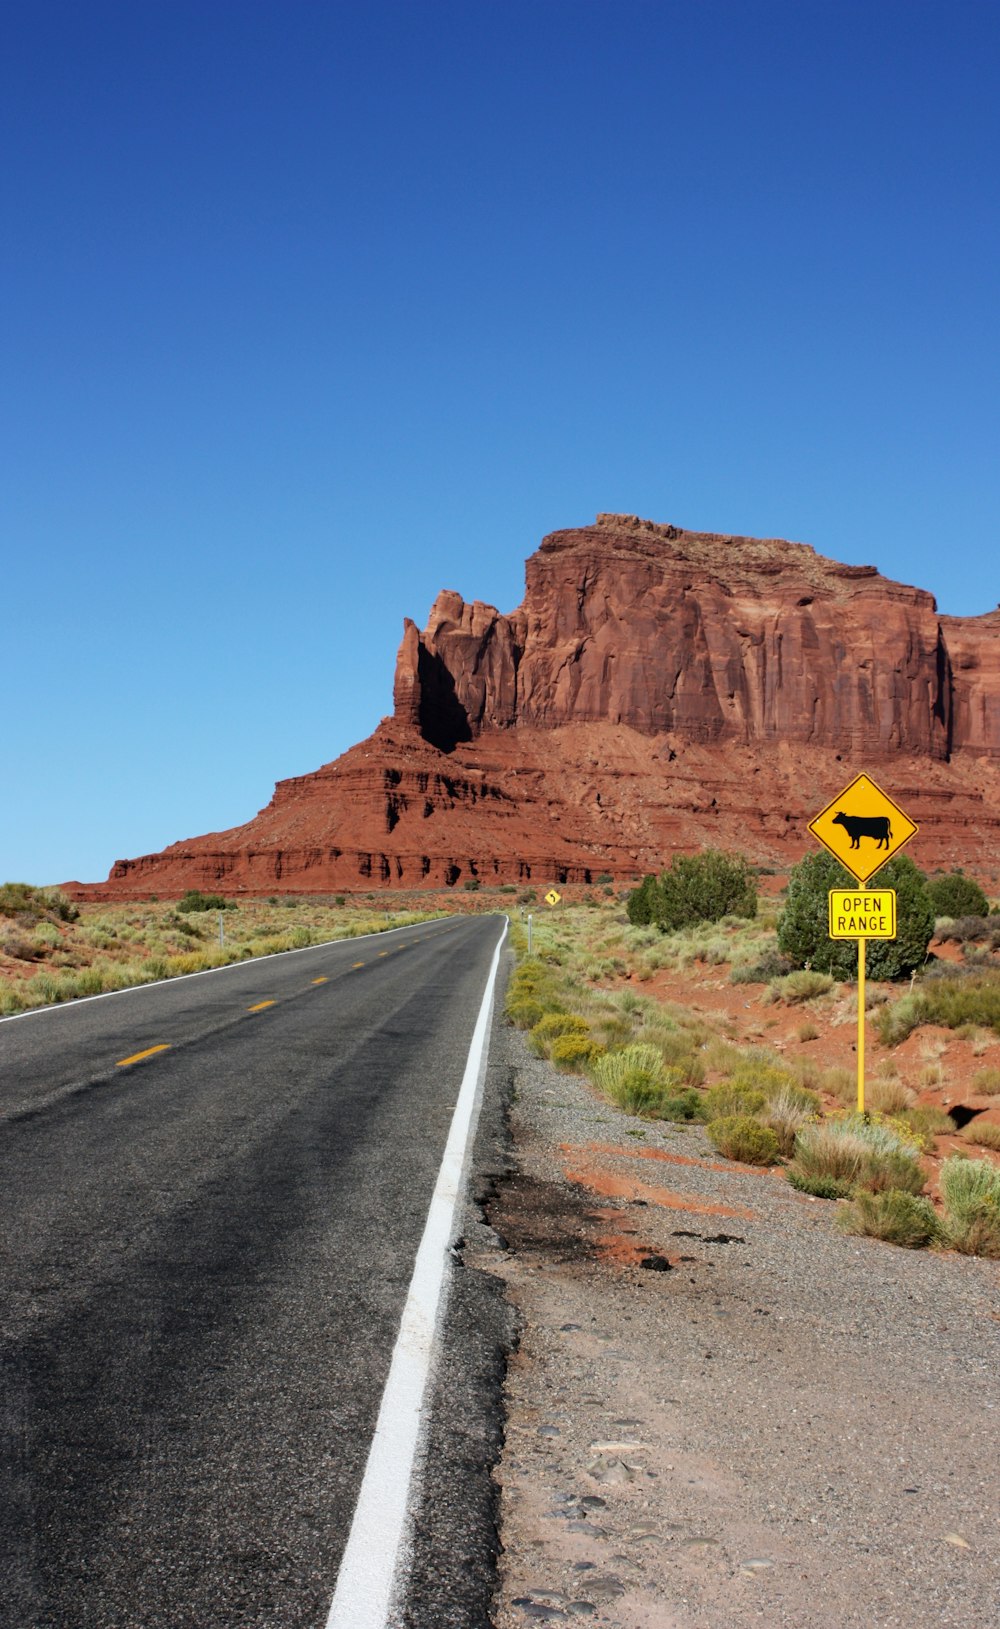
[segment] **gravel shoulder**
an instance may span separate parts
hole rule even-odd
[[[720,1162],[701,1129],[649,1124],[619,1112],[579,1079],[559,1074],[530,1054],[520,1035],[501,1024],[497,1034],[512,1081],[513,1168],[483,1203],[501,1250],[484,1230],[465,1240],[465,1266],[503,1279],[521,1331],[505,1380],[506,1441],[493,1475],[499,1486],[500,1580],[493,1607],[495,1629],[546,1621],[589,1621],[622,1629],[896,1629],[972,1629],[1000,1622],[1000,1481],[995,1474],[1000,1395],[1000,1264],[902,1249],[838,1233],[833,1204],[798,1195],[778,1176]]]

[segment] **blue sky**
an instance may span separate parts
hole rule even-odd
[[[697,529],[789,537],[934,591],[944,612],[978,614],[1000,601],[998,418],[1000,11],[993,3],[877,0],[468,0],[325,0],[11,0],[0,10],[2,585],[7,730],[0,818],[0,876],[41,882],[104,877],[113,861],[251,818],[280,778],[314,769],[364,737],[387,711],[403,615],[422,621],[442,586],[512,609],[523,593],[523,562],[545,533],[617,509]]]

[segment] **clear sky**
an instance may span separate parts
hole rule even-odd
[[[50,0],[4,0],[0,8],[0,430],[4,732],[0,880],[101,879],[115,860],[251,818],[279,778],[311,771],[366,735],[387,711],[403,615],[421,622],[442,586],[511,610],[523,595],[523,562],[545,533],[617,509],[696,529],[788,537],[932,590],[947,613],[979,614],[1000,601],[998,382],[1000,378],[1000,8],[989,0]]]

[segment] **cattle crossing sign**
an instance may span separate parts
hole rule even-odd
[[[918,827],[868,776],[861,773],[809,824],[809,830],[862,885],[917,832]]]
[[[917,832],[917,825],[863,772],[809,824],[809,830],[846,869],[853,873],[861,887],[856,891],[833,889],[828,896],[830,938],[857,938],[858,956],[857,1065],[857,1108],[864,1115],[866,979],[866,943],[869,938],[886,939],[896,936],[896,897],[893,889],[869,890],[867,880]]]

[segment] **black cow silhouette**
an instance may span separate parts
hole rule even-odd
[[[886,816],[870,817],[849,816],[839,810],[833,817],[832,823],[843,825],[851,839],[850,846],[852,850],[860,848],[860,837],[865,836],[876,840],[877,848],[889,848],[892,837],[890,818]]]

